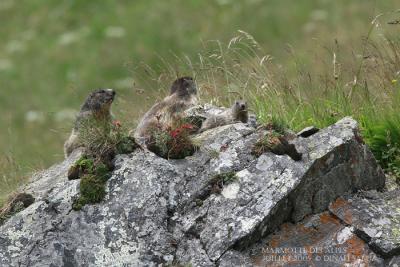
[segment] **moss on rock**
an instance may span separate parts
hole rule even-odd
[[[80,210],[84,205],[89,204],[99,203],[103,199],[106,194],[106,183],[109,178],[111,174],[111,169],[105,164],[101,161],[97,161],[85,155],[80,158],[70,169],[69,174],[69,179],[73,173],[75,179],[81,178],[80,185],[80,196],[74,201],[73,206],[73,210]]]
[[[86,174],[81,178],[80,187],[80,194],[79,198],[75,200],[72,206],[74,210],[80,210],[84,205],[89,204],[93,204],[101,202],[104,198],[106,194],[106,190],[105,188],[107,180],[103,176],[99,176],[90,174]]]

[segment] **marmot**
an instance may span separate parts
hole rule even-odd
[[[144,115],[133,134],[136,140],[141,140],[149,138],[152,130],[153,129],[158,126],[166,127],[173,126],[182,119],[182,113],[189,108],[197,103],[197,89],[193,78],[189,77],[181,77],[174,81],[170,89],[170,95],[166,97],[160,102],[152,106],[148,112]],[[132,135],[131,131],[130,135]]]
[[[112,117],[110,109],[116,93],[113,89],[99,89],[92,92],[87,98],[82,106],[78,115],[75,121],[74,127],[71,134],[69,138],[64,145],[64,153],[66,158],[77,148],[83,146],[79,138],[79,132],[81,127],[85,127],[85,123],[93,119],[95,123],[100,123],[104,125],[110,125],[111,128],[112,121]]]
[[[248,122],[248,115],[247,104],[245,101],[241,100],[236,100],[234,104],[231,107],[220,114],[210,116],[204,121],[200,130],[202,132],[209,129],[237,122],[241,122],[246,123]]]

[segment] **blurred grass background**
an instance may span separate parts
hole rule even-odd
[[[222,91],[237,91],[245,94],[262,120],[279,120],[295,129],[312,124],[323,127],[343,115],[353,115],[362,122],[366,138],[386,167],[400,159],[395,137],[398,132],[398,90],[397,77],[400,65],[396,54],[400,25],[386,23],[400,18],[399,13],[393,12],[400,7],[396,0],[375,1],[371,0],[312,0],[302,1],[280,0],[209,0],[163,1],[151,0],[121,1],[49,0],[0,0],[0,7],[0,144],[0,202],[33,171],[47,167],[63,158],[62,146],[70,131],[74,115],[90,90],[101,87],[117,89],[118,95],[113,110],[126,126],[133,126],[136,120],[163,92],[176,75],[195,75],[205,98],[226,104],[233,96],[224,99]],[[364,63],[373,54],[376,65]],[[374,25],[370,22],[380,13],[384,14]],[[389,145],[385,154],[380,152]],[[355,77],[359,79],[349,86]],[[388,128],[392,138],[388,140]]]

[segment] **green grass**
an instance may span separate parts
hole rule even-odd
[[[26,179],[26,176],[24,176],[24,172],[21,168],[15,161],[13,158],[6,156],[0,156],[0,171],[1,169],[0,176],[0,207],[5,203],[7,199],[9,194],[24,183]]]
[[[113,111],[127,128],[132,127],[149,106],[162,97],[170,82],[178,75],[195,75],[199,84],[203,100],[227,104],[238,96],[233,93],[226,97],[224,91],[235,91],[247,96],[251,106],[262,121],[279,120],[295,129],[312,124],[323,127],[346,115],[352,115],[362,123],[365,137],[385,166],[389,166],[395,156],[385,148],[397,147],[399,82],[391,82],[399,78],[394,74],[400,69],[396,53],[400,26],[386,23],[399,17],[399,13],[389,13],[399,8],[396,0],[378,1],[367,0],[309,1],[273,0],[269,1],[251,0],[244,1],[222,0],[121,1],[47,0],[27,1],[1,0],[0,5],[2,24],[0,31],[0,152],[0,201],[20,184],[32,171],[45,168],[63,158],[62,145],[72,126],[73,116],[90,90],[100,87],[112,87],[119,93]],[[380,25],[370,32],[372,19],[379,13],[386,13],[379,19]],[[381,36],[389,37],[395,47],[388,44]],[[363,41],[368,34],[369,45],[365,46]],[[238,33],[238,29],[252,34]],[[335,53],[336,63],[332,64]],[[356,75],[357,82],[352,84]]]

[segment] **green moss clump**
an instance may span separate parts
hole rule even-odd
[[[105,164],[100,162],[101,163],[98,163],[94,171],[95,175],[100,179],[105,182],[110,178],[110,172],[111,170]]]
[[[104,180],[101,178],[94,175],[86,175],[81,179],[80,190],[81,196],[86,199],[89,203],[96,203],[101,201],[105,195],[105,191]]]
[[[71,180],[78,179],[85,174],[92,173],[93,173],[95,167],[94,166],[94,160],[86,155],[83,155],[74,165],[69,168],[68,173],[68,179]]]
[[[81,197],[80,197],[74,201],[72,205],[72,209],[76,211],[78,211],[82,209],[86,204],[87,203],[86,200]]]
[[[82,169],[88,171],[86,172],[91,172],[94,168],[94,160],[92,159],[87,158],[86,156],[82,156],[78,161],[76,164],[78,166],[82,168]]]
[[[111,170],[107,165],[100,161],[96,161],[92,159],[87,156],[84,156],[79,160],[77,162],[71,169],[78,168],[78,174],[81,179],[80,184],[80,194],[79,198],[75,200],[72,206],[74,210],[80,210],[84,205],[89,204],[99,203],[104,197],[106,193],[105,189],[107,180],[109,179],[111,174]]]
[[[106,181],[103,176],[89,175],[82,176],[80,184],[80,197],[74,201],[73,206],[72,206],[74,210],[80,210],[84,205],[89,204],[93,204],[101,202],[104,198],[106,194],[105,185]]]
[[[128,154],[133,152],[138,146],[136,143],[134,138],[127,136],[122,136],[116,146],[117,154]]]

